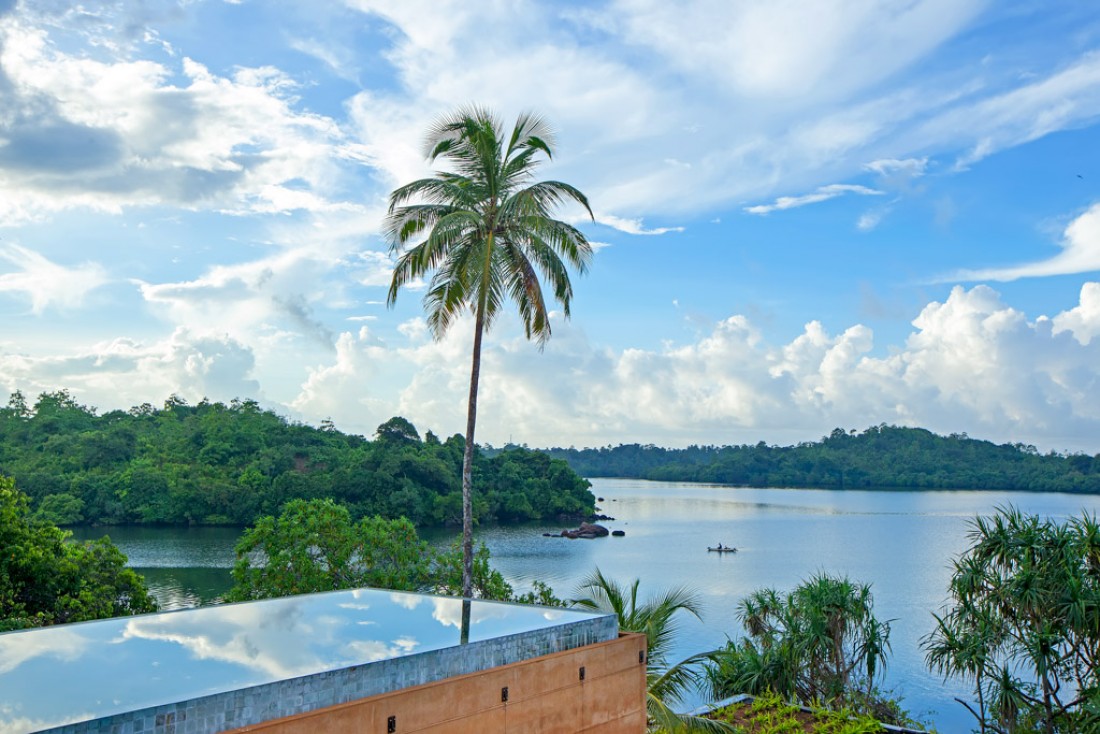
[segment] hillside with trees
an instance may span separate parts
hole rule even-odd
[[[759,487],[955,489],[984,489],[1099,493],[1100,489],[1100,455],[1041,453],[1033,446],[1021,444],[996,444],[959,434],[941,436],[924,429],[878,425],[859,433],[838,428],[819,441],[787,446],[770,446],[763,442],[752,445],[726,446],[691,446],[682,450],[635,444],[582,449],[547,449],[549,456],[567,461],[579,474],[588,477],[623,477],[675,481],[695,481]]]
[[[42,393],[32,406],[18,391],[0,411],[0,475],[11,476],[30,498],[37,517],[55,524],[251,524],[260,516],[277,514],[288,500],[330,498],[347,507],[354,518],[377,515],[388,518],[406,517],[420,527],[461,522],[461,475],[464,441],[459,434],[443,440],[429,431],[422,437],[410,422],[398,416],[379,426],[373,440],[339,431],[328,421],[318,428],[291,422],[251,401],[187,403],[172,396],[159,408],[148,404],[98,415],[96,410],[79,404],[67,391]],[[481,521],[516,521],[583,517],[594,511],[594,500],[587,483],[564,462],[532,450],[516,448],[487,457],[476,452],[474,514]]]

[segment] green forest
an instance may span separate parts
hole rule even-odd
[[[924,429],[882,425],[859,432],[837,429],[819,441],[787,446],[770,446],[765,443],[734,446],[691,446],[682,450],[635,444],[583,449],[546,449],[549,456],[567,461],[573,469],[585,477],[623,477],[673,481],[694,481],[760,487],[955,489],[984,489],[1100,493],[1100,455],[1041,453],[1033,446],[1016,443],[999,445],[962,434],[938,435]]]
[[[422,437],[410,422],[397,416],[379,426],[372,440],[338,431],[329,421],[318,428],[289,421],[249,400],[190,404],[173,396],[160,408],[147,404],[97,415],[97,410],[80,404],[66,391],[43,393],[32,406],[18,390],[0,412],[0,475],[13,477],[41,520],[55,524],[252,524],[260,516],[276,514],[289,499],[330,498],[347,507],[353,516],[406,517],[420,527],[461,522],[461,471],[465,441],[459,434],[443,440],[429,431]],[[488,456],[477,454],[474,467],[474,516],[483,522],[583,518],[595,510],[589,484],[564,462],[532,450],[515,448]]]

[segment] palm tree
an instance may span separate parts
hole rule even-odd
[[[510,300],[515,302],[528,339],[534,338],[542,348],[552,331],[541,276],[568,318],[572,293],[567,264],[584,273],[592,257],[592,248],[580,230],[552,216],[554,208],[573,200],[593,216],[586,197],[574,187],[558,181],[531,182],[542,155],[552,158],[553,135],[544,120],[531,114],[520,114],[508,138],[493,114],[473,105],[437,121],[427,133],[426,151],[429,161],[444,160],[451,168],[402,186],[391,193],[386,229],[392,253],[398,255],[386,302],[392,307],[400,287],[433,272],[424,302],[429,327],[437,340],[467,309],[474,314],[474,335],[462,480],[463,530],[463,597],[471,596],[473,563],[471,490],[478,388],[483,335]]]
[[[647,641],[647,711],[651,730],[666,732],[733,732],[730,724],[687,714],[677,714],[670,706],[680,701],[689,688],[701,684],[701,677],[696,666],[713,658],[714,652],[698,653],[672,665],[667,662],[669,648],[678,631],[677,619],[682,611],[701,619],[701,602],[697,594],[683,588],[673,588],[640,604],[638,597],[640,581],[635,578],[628,587],[606,578],[598,568],[582,581],[579,592],[588,596],[571,601],[573,606],[616,614],[621,630],[646,634]]]

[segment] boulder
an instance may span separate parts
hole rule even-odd
[[[625,531],[621,530],[615,530],[611,532],[611,535],[615,537],[624,537],[625,535]]]
[[[573,539],[591,539],[608,536],[610,533],[608,529],[600,525],[586,522],[582,522],[576,530],[563,530],[560,536]]]

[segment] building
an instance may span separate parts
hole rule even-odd
[[[0,634],[0,734],[46,731],[56,734],[184,734],[255,731],[276,734],[323,731],[368,734],[428,732],[576,732],[640,734],[645,731],[645,637],[620,633],[613,615],[475,600],[465,602],[454,598],[370,589],[360,589],[194,609]]]

